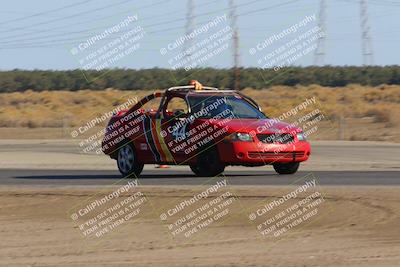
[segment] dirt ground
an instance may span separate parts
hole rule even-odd
[[[173,235],[169,227],[174,221],[172,217],[162,222],[160,215],[184,199],[188,199],[200,192],[204,192],[205,187],[135,187],[136,192],[141,192],[146,198],[146,203],[141,206],[141,213],[100,237],[84,236],[79,227],[80,222],[70,219],[72,214],[92,201],[95,194],[97,199],[114,191],[119,186],[98,188],[92,187],[77,187],[49,188],[29,187],[21,188],[4,186],[0,188],[0,266],[400,266],[400,233],[398,229],[400,221],[400,187],[329,187],[317,188],[323,197],[324,202],[317,207],[319,213],[279,236],[271,235],[263,236],[255,223],[249,219],[249,214],[265,204],[277,199],[287,193],[293,191],[295,187],[226,187],[222,192],[230,192],[234,201],[226,218],[207,225],[191,236]],[[201,206],[212,198],[210,194],[195,204]],[[120,199],[126,199],[130,196],[121,194]]]

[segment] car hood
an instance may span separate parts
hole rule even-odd
[[[302,129],[291,124],[273,119],[234,119],[230,120],[215,120],[210,123],[217,125],[221,127],[228,126],[228,132],[249,132],[254,131],[257,133],[262,133],[271,134],[276,133],[295,132],[297,133],[302,131]]]

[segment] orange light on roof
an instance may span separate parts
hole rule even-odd
[[[189,83],[189,85],[193,85],[195,90],[201,90],[203,89],[203,85],[199,82],[196,80],[190,80]]]

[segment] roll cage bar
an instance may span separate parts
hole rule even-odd
[[[261,113],[262,111],[258,104],[251,98],[239,92],[234,90],[226,89],[221,90],[217,88],[213,87],[208,87],[204,86],[203,85],[202,90],[195,90],[195,86],[193,85],[189,85],[187,86],[177,86],[166,89],[163,95],[158,109],[156,113],[156,118],[159,118],[160,115],[164,106],[165,99],[168,92],[187,92],[187,94],[191,92],[202,93],[202,92],[206,92],[215,91],[219,93],[235,93],[239,95],[253,106],[259,110]],[[190,105],[189,107],[189,114],[190,112]]]
[[[163,92],[156,92],[152,94],[147,96],[141,100],[135,105],[130,110],[130,111],[139,106],[139,107],[143,105],[147,102],[157,97],[162,96],[159,107],[156,113],[156,118],[160,118],[161,113],[164,106],[167,95],[172,92],[182,92],[187,94],[191,92],[202,93],[202,92],[206,93],[207,92],[214,91],[220,93],[234,93],[239,95],[257,109],[261,112],[261,109],[255,101],[251,98],[237,91],[233,90],[225,89],[221,90],[217,88],[213,87],[205,87],[207,86],[202,87],[202,90],[195,90],[195,85],[190,85],[186,86],[181,86],[171,87],[167,89]],[[190,105],[189,107],[189,114],[190,112]]]

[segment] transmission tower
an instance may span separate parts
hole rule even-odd
[[[317,41],[317,47],[315,51],[314,65],[322,65],[326,62],[324,62],[325,58],[325,44],[326,38],[325,40],[326,29],[326,25],[327,5],[326,0],[320,0],[320,5],[318,27],[319,25],[321,35],[319,37]]]
[[[373,59],[373,54],[372,41],[370,33],[369,19],[367,5],[367,1],[365,0],[361,0],[360,3],[360,17],[361,21],[362,41],[362,47],[363,65],[365,66],[374,64]]]
[[[234,73],[233,72],[234,80],[234,89],[239,91],[240,87],[240,76],[239,59],[240,55],[239,46],[239,37],[237,25],[236,4],[235,6],[234,0],[229,0],[230,18],[231,24],[231,28],[233,32],[233,53]]]
[[[185,53],[185,57],[188,61],[189,60],[191,56],[190,48],[191,48],[194,42],[194,40],[188,36],[193,32],[194,28],[194,0],[188,0],[187,5],[187,12],[185,30],[185,35],[186,39],[185,42],[183,46],[183,53]]]

